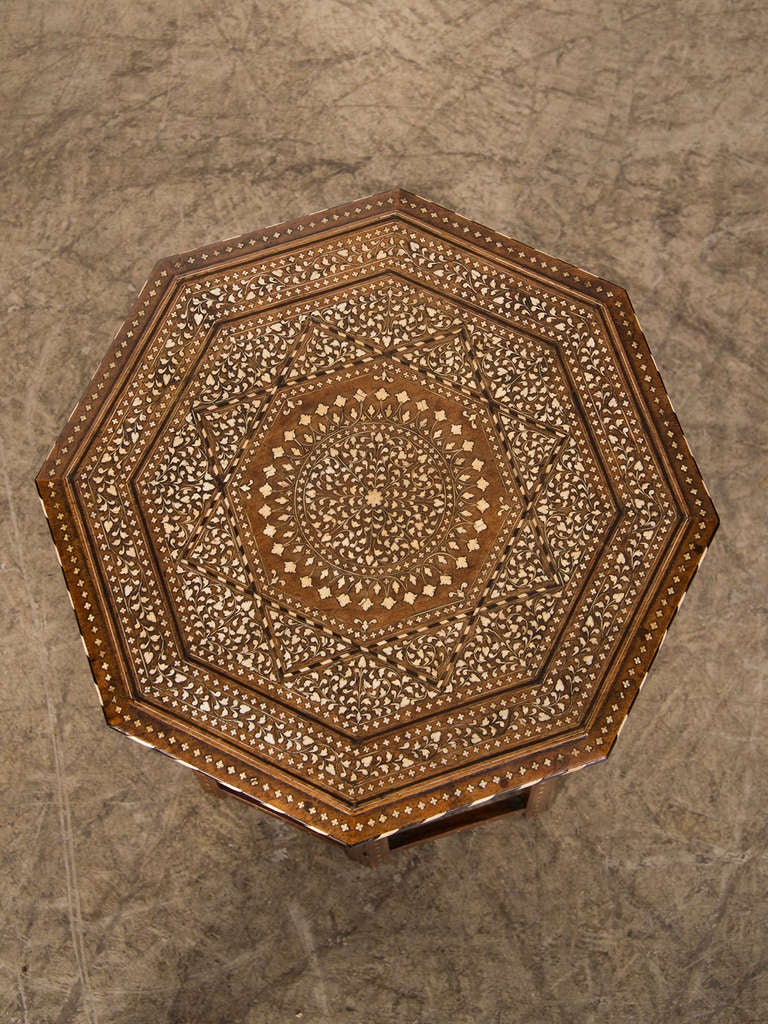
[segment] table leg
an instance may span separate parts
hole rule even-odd
[[[225,790],[220,787],[217,781],[202,773],[196,772],[197,779],[202,787],[208,794],[218,798],[222,798],[228,795]]]
[[[379,838],[350,847],[345,850],[347,857],[359,863],[363,863],[370,867],[376,867],[388,860],[390,856],[390,846],[387,838]]]
[[[551,805],[557,792],[562,788],[563,778],[554,778],[537,783],[530,788],[525,810],[525,817],[531,817],[548,809]]]

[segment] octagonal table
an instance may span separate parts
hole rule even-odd
[[[399,189],[159,262],[37,480],[108,724],[196,769],[216,791],[239,796],[344,845],[357,858],[374,862],[392,848],[497,815],[546,805],[555,779],[607,756],[718,522],[624,290]]]

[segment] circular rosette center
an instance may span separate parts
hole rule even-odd
[[[441,452],[426,438],[406,426],[385,421],[358,424],[336,432],[315,445],[302,464],[294,487],[294,507],[297,521],[308,545],[327,561],[342,571],[364,576],[408,572],[436,550],[453,523],[456,501],[451,472]]]

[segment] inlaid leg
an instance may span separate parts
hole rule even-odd
[[[214,779],[200,772],[196,772],[197,777],[199,782],[202,787],[208,794],[217,798],[224,798],[227,794]]]
[[[390,848],[388,839],[384,838],[380,838],[352,846],[347,848],[345,852],[348,857],[356,862],[366,864],[371,867],[376,867],[389,859],[390,853]]]
[[[546,810],[550,807],[555,796],[562,786],[564,781],[560,778],[555,778],[542,781],[536,784],[530,788],[528,798],[525,809],[525,816],[530,817],[538,814]]]

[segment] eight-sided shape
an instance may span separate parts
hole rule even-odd
[[[454,813],[606,757],[718,521],[623,290],[405,192],[395,191],[161,262],[37,479],[109,724],[201,771],[267,808],[349,846]]]

